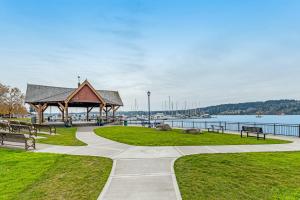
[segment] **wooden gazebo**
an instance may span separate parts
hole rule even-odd
[[[65,121],[68,117],[68,108],[73,107],[82,107],[86,108],[86,120],[89,121],[89,115],[90,111],[94,108],[99,107],[99,117],[102,118],[102,112],[104,111],[106,115],[106,119],[108,118],[108,114],[111,110],[114,119],[115,117],[115,113],[121,105],[123,107],[123,103],[118,92],[118,91],[99,90],[95,90],[91,84],[86,80],[82,84],[78,84],[78,88],[69,88],[57,87],[38,85],[28,84],[26,93],[25,102],[27,103],[35,109],[37,114],[38,123],[44,123],[44,112],[48,106],[57,106],[62,114],[62,120]]]

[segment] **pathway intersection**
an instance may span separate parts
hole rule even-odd
[[[273,138],[293,141],[293,143],[285,144],[248,145],[229,145],[207,146],[183,146],[157,147],[135,146],[120,143],[106,139],[96,135],[93,131],[93,127],[83,127],[78,129],[76,137],[87,144],[87,146],[74,147],[64,146],[44,145],[38,146],[37,152],[42,152],[57,153],[75,155],[85,155],[107,157],[113,159],[113,167],[109,178],[103,190],[98,199],[103,200],[180,200],[181,198],[174,171],[174,161],[180,157],[187,155],[198,154],[225,153],[260,152],[293,151],[300,151],[300,138],[274,136]]]

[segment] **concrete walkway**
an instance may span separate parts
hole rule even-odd
[[[112,158],[114,162],[110,177],[98,199],[103,200],[177,200],[181,199],[181,197],[174,172],[173,164],[176,159],[182,156],[196,154],[223,153],[258,152],[293,151],[300,151],[300,139],[291,137],[271,137],[278,139],[290,140],[294,143],[286,144],[252,145],[196,146],[155,147],[133,146],[116,142],[100,137],[93,133],[93,127],[79,128],[76,137],[89,145],[78,147],[72,147],[48,145],[43,145],[35,152],[42,152],[59,153],[75,155],[87,155],[107,157]]]

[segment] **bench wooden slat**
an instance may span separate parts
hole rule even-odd
[[[41,124],[33,124],[34,129],[37,131],[46,130],[44,129],[48,130],[48,131],[51,135],[52,133],[56,134],[56,128],[52,126]]]

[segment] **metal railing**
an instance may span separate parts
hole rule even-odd
[[[173,120],[152,120],[150,123],[155,124],[159,122],[166,124],[168,124],[172,127],[177,128],[192,128],[207,129],[212,127],[213,126],[223,126],[225,131],[230,131],[239,132],[241,131],[243,126],[258,127],[262,128],[264,133],[276,135],[293,136],[300,137],[300,124],[288,124],[270,123],[266,123],[244,122],[238,122],[216,121],[195,121],[189,120],[191,121]],[[147,121],[129,120],[128,119],[128,124],[135,125],[144,125],[144,126],[149,123]]]

